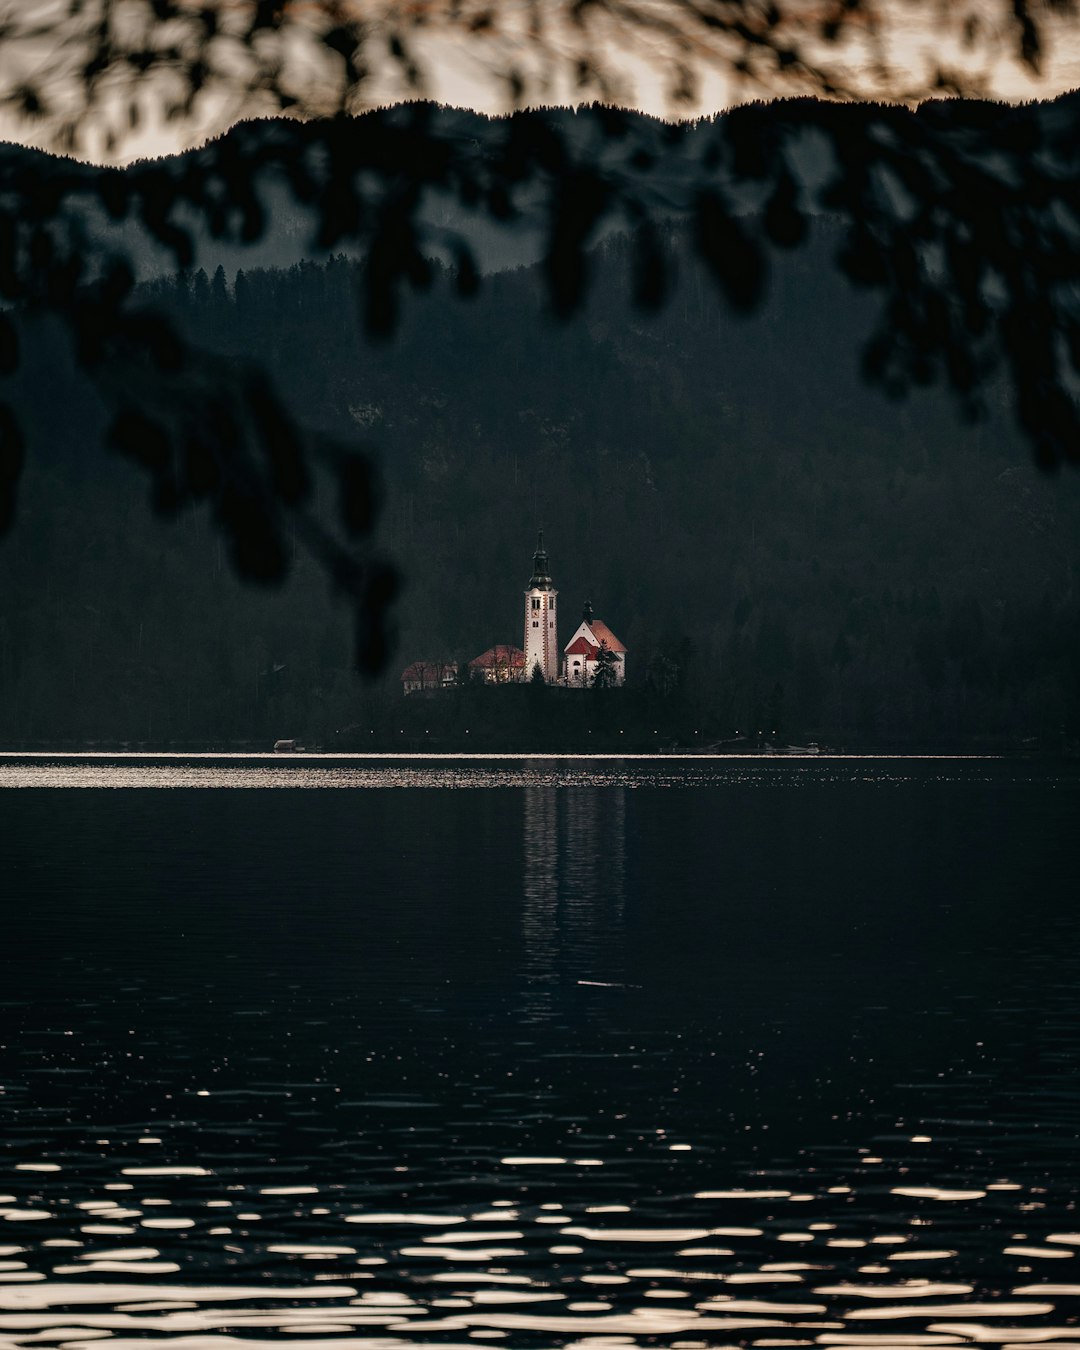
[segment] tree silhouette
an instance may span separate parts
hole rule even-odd
[[[388,654],[387,615],[398,581],[377,551],[375,485],[365,448],[313,435],[295,424],[259,370],[228,367],[180,339],[163,317],[136,303],[129,247],[104,222],[134,222],[184,269],[192,264],[196,229],[225,242],[254,243],[264,231],[274,187],[306,207],[319,248],[353,247],[366,258],[359,304],[369,333],[392,334],[402,289],[429,287],[433,249],[453,257],[453,285],[466,298],[482,283],[473,243],[458,226],[425,227],[420,206],[434,193],[504,231],[541,220],[547,295],[556,314],[573,314],[588,292],[590,245],[612,225],[633,236],[629,285],[639,306],[662,305],[674,283],[662,236],[673,222],[690,231],[704,265],[735,312],[754,310],[767,294],[769,252],[802,243],[814,210],[831,213],[847,230],[837,265],[880,299],[878,328],[863,353],[864,374],[893,396],[933,379],[946,382],[972,417],[1002,376],[1038,463],[1047,468],[1080,459],[1080,425],[1072,390],[1080,371],[1080,321],[1074,297],[1080,263],[1076,101],[1012,109],[985,102],[913,102],[930,94],[986,95],[997,62],[1007,58],[1036,75],[1055,31],[1072,22],[1066,0],[1013,0],[943,9],[929,0],[841,0],[814,7],[774,0],[549,0],[517,11],[476,0],[346,7],[334,0],[257,0],[236,6],[215,0],[97,0],[48,8],[0,2],[0,105],[25,139],[67,156],[122,159],[148,118],[195,128],[251,115],[288,114],[174,160],[137,162],[123,172],[8,149],[0,164],[0,377],[18,369],[21,321],[38,313],[60,317],[111,414],[110,444],[149,474],[156,508],[166,514],[206,500],[241,575],[270,583],[286,575],[295,546],[310,551],[355,609],[358,667],[377,671]],[[452,41],[513,112],[482,136],[427,101]],[[659,78],[670,110],[692,111],[710,77],[723,76],[730,98],[789,98],[779,105],[750,104],[706,124],[648,121],[615,106],[635,99],[635,76]],[[26,444],[13,407],[0,401],[0,533],[11,527]],[[938,24],[935,59],[914,76],[898,54],[897,27],[913,14]],[[339,505],[333,525],[312,507],[317,477],[330,474]],[[580,116],[521,111],[531,103],[596,99]],[[225,278],[198,272],[193,284],[221,298]],[[350,115],[402,97],[413,102],[353,122]],[[843,106],[837,96],[907,100]]]
[[[606,640],[601,639],[595,660],[595,668],[592,678],[592,688],[600,690],[606,690],[614,688],[618,682],[618,659],[615,653],[608,648]]]

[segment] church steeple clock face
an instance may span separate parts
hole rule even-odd
[[[541,530],[533,557],[533,571],[525,596],[525,619],[523,648],[525,652],[525,679],[532,679],[538,666],[545,681],[557,680],[559,652],[557,637],[557,594],[548,568],[548,556],[544,547]]]

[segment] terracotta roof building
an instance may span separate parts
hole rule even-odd
[[[627,649],[602,620],[589,617],[586,621],[596,643],[604,642],[610,651],[620,654],[625,654]],[[586,608],[591,616],[591,605],[587,604]]]
[[[593,616],[591,603],[586,602],[581,622],[561,650],[558,642],[557,589],[552,577],[541,531],[533,557],[533,569],[524,597],[524,632],[522,648],[506,644],[496,644],[468,662],[469,678],[491,684],[521,683],[541,677],[545,683],[585,688],[595,685],[621,685],[625,683],[627,652],[625,645],[605,623]],[[460,675],[456,661],[415,661],[401,673],[404,694],[429,693],[453,687]]]
[[[615,686],[625,683],[627,649],[607,625],[593,616],[591,603],[587,601],[584,607],[582,620],[564,649],[563,680],[569,687],[586,688],[593,684],[600,665],[600,650],[602,646],[615,657],[611,678]]]
[[[452,687],[457,678],[458,667],[455,661],[416,661],[409,665],[401,674],[404,695],[432,692],[441,689]]]
[[[522,650],[511,645],[497,644],[469,662],[469,671],[489,683],[521,682],[525,679],[526,656]]]
[[[590,660],[595,660],[599,651],[598,645],[588,642],[590,641],[583,635],[574,639],[565,649],[564,656],[583,656]]]

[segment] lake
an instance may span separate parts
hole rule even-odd
[[[597,1347],[1064,1345],[1080,1343],[1080,765],[988,759],[727,758],[527,759],[0,755],[0,1129],[0,1346],[200,1350],[285,1342],[317,1349],[476,1345]]]

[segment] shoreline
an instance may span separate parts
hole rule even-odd
[[[1056,761],[1077,759],[1076,752],[1043,750],[911,749],[823,749],[818,752],[752,749],[743,750],[605,751],[529,751],[521,750],[485,751],[413,750],[391,751],[311,751],[135,749],[15,749],[0,747],[0,763],[28,760],[95,761],[213,760],[288,763],[438,761],[601,761],[624,760],[659,762],[674,761],[835,761],[839,760],[974,761]]]

